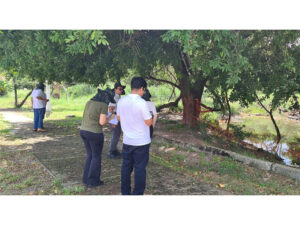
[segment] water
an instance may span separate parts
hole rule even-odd
[[[257,116],[253,115],[249,116],[242,114],[241,115],[233,117],[232,123],[238,125],[244,125],[246,126],[244,130],[250,132],[259,136],[264,137],[263,139],[256,138],[252,138],[244,140],[246,142],[251,144],[256,147],[275,154],[276,153],[281,158],[286,165],[300,165],[300,121],[287,119],[286,117],[282,116],[276,116],[276,121],[281,133],[282,137],[282,142],[277,145],[275,141],[270,138],[270,136],[276,137],[276,133],[273,124],[268,116]]]
[[[275,144],[277,143],[271,140],[265,140],[260,142],[256,142],[252,140],[249,140],[245,139],[244,142],[251,144],[256,147],[264,150],[274,154],[276,153],[283,161],[286,165],[300,165],[300,160],[299,156],[300,152],[300,148],[294,148],[290,145],[292,144],[285,143],[283,143]]]

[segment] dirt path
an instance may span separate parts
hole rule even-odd
[[[41,164],[40,166],[48,172],[48,176],[62,181],[63,186],[70,188],[77,186],[81,186],[81,179],[85,158],[85,150],[79,135],[79,131],[74,130],[72,131],[60,128],[46,121],[45,126],[48,132],[44,133],[32,132],[32,120],[24,116],[20,112],[9,110],[0,110],[0,114],[13,125],[12,131],[17,140],[21,141],[20,145],[6,147],[1,143],[1,151],[15,151],[26,150]],[[145,195],[222,195],[230,193],[206,184],[201,183],[199,180],[193,178],[176,172],[163,166],[156,164],[151,159],[147,168],[147,185]],[[112,160],[107,158],[108,146],[108,142],[110,135],[107,128],[105,129],[105,142],[102,155],[102,174],[100,178],[104,180],[105,185],[92,189],[85,188],[81,194],[112,195],[120,195],[120,173],[122,160]]]

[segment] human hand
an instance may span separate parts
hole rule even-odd
[[[114,108],[116,107],[110,106],[109,108],[109,112],[112,113],[114,112]]]
[[[111,120],[115,118],[115,114],[114,113],[110,116],[110,120]]]

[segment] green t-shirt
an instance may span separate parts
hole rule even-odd
[[[99,123],[99,120],[100,114],[107,114],[108,112],[108,105],[102,102],[95,101],[91,100],[90,100],[86,103],[85,107],[82,121],[81,126],[81,130],[89,131],[95,133],[102,133],[102,127]]]

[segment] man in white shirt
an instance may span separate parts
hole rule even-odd
[[[149,128],[152,124],[152,118],[147,104],[145,100],[140,97],[143,95],[147,86],[146,81],[141,77],[134,77],[131,82],[131,94],[128,95],[120,99],[117,106],[117,117],[120,122],[123,133],[123,147],[122,152],[123,160],[121,172],[121,191],[122,195],[143,195],[146,185],[146,169],[149,159],[149,150],[151,141]],[[134,168],[134,189],[131,193],[131,174]]]
[[[122,158],[121,157],[121,153],[118,151],[117,146],[118,142],[120,138],[121,132],[121,127],[119,122],[116,124],[112,123],[109,123],[112,136],[110,143],[108,157],[112,159]],[[117,104],[120,98],[120,97],[124,92],[124,90],[126,86],[122,86],[120,82],[116,82],[114,86],[114,92],[115,94],[114,99],[116,103],[111,103],[110,102],[109,107],[114,107],[114,112],[112,113],[116,113],[117,109]]]
[[[45,111],[46,103],[50,100],[46,99],[45,95],[43,91],[45,86],[41,83],[40,82],[32,92],[31,99],[32,106],[34,113],[34,122],[33,131],[43,132],[45,131],[43,127],[43,122]]]

